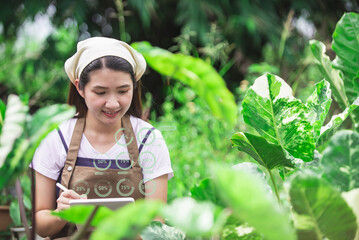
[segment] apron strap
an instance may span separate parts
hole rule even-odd
[[[69,183],[71,179],[72,175],[76,162],[78,154],[85,125],[85,118],[79,118],[76,123],[68,150],[67,157],[62,173],[61,182],[61,184],[67,188],[69,187]],[[61,189],[60,191],[59,195],[61,193]]]
[[[67,154],[67,158],[62,172],[61,180],[61,184],[67,188],[69,188],[69,184],[74,170],[83,133],[85,125],[85,118],[79,118],[76,123]],[[139,153],[136,138],[130,120],[130,116],[126,114],[121,118],[122,124],[122,128],[124,129],[125,139],[127,146],[128,151],[131,161],[133,161],[133,168],[142,170],[140,166],[138,161],[139,157]],[[60,189],[59,196],[61,193]]]
[[[136,139],[131,122],[130,121],[130,116],[126,114],[122,117],[121,122],[122,120],[122,128],[124,129],[125,139],[127,146],[128,152],[130,157],[130,161],[133,161],[133,168],[141,168],[138,162],[139,156],[139,152]]]

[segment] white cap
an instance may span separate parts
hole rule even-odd
[[[146,62],[143,56],[138,52],[126,43],[115,39],[103,37],[93,37],[85,40],[81,41],[77,44],[77,52],[65,62],[65,70],[68,76],[73,84],[75,79],[79,79],[84,68],[90,63],[96,59],[106,56],[115,56],[120,57],[124,59],[129,62],[133,69],[136,82],[140,79],[144,72],[146,68]]]

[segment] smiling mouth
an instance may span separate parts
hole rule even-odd
[[[120,110],[116,111],[102,111],[107,117],[112,118],[117,116],[120,111]]]

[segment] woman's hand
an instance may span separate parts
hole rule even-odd
[[[62,192],[59,197],[56,201],[57,201],[57,207],[56,211],[61,211],[61,210],[70,208],[69,201],[72,199],[87,199],[87,196],[85,195],[80,195],[74,191],[72,190],[67,190],[63,192]]]

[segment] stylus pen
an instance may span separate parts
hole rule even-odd
[[[60,188],[61,190],[65,191],[69,190],[61,184],[60,183],[56,183],[56,186]]]

